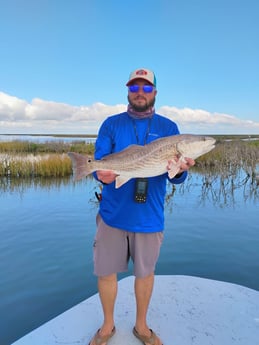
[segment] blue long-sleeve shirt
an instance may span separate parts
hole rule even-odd
[[[103,186],[102,197],[99,212],[105,223],[113,227],[132,232],[145,232],[143,233],[163,231],[164,227],[164,200],[166,192],[166,182],[169,178],[167,173],[160,176],[152,177],[148,178],[147,202],[143,203],[134,202],[135,179],[130,180],[119,188],[115,190],[115,182]],[[179,134],[178,126],[172,121],[158,114],[154,114],[152,118],[138,119],[134,119],[126,112],[108,117],[103,123],[99,131],[95,148],[95,159],[100,159],[109,154],[120,151],[133,144],[144,145],[162,137]],[[184,172],[180,177],[169,180],[171,183],[178,184],[183,182],[187,176],[187,172]],[[96,173],[93,174],[97,178]]]

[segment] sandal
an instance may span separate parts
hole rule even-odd
[[[158,344],[157,341],[159,340],[156,334],[151,330],[153,329],[150,329],[151,333],[151,336],[149,337],[142,335],[140,335],[137,331],[135,327],[133,329],[133,333],[144,345],[148,344],[152,345],[156,345]]]
[[[98,329],[98,330],[92,339],[89,343],[88,345],[90,345],[92,341],[94,341],[94,345],[101,345],[108,342],[109,339],[115,334],[116,330],[115,326],[114,326],[111,333],[109,335],[105,336],[100,336],[99,333],[100,329]]]

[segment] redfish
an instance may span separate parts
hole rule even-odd
[[[73,168],[74,180],[79,180],[97,170],[107,170],[112,171],[117,175],[114,187],[118,188],[131,179],[141,177],[152,177],[168,173],[169,178],[173,178],[178,173],[181,163],[185,157],[195,159],[204,154],[212,150],[215,146],[216,139],[206,136],[187,134],[181,134],[160,138],[144,146],[136,145],[131,145],[119,152],[110,154],[104,157],[100,160],[96,160],[88,156],[70,152],[68,154],[72,161]],[[170,170],[168,170],[168,161],[171,161]]]

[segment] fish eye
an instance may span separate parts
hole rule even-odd
[[[92,160],[90,159],[89,158],[87,162],[90,163],[91,163]]]

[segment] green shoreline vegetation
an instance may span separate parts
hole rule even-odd
[[[70,151],[93,156],[94,150],[94,143],[85,143],[86,136],[70,135],[52,135],[50,136],[74,137],[78,137],[83,139],[67,143],[60,141],[56,142],[50,141],[43,143],[36,143],[28,141],[20,141],[18,140],[6,142],[0,142],[0,176],[5,177],[20,178],[24,177],[28,178],[41,177],[67,177],[72,175],[72,167],[70,159],[66,153]],[[258,181],[259,147],[259,135],[212,135],[217,141],[216,148],[207,154],[197,159],[196,164],[193,170],[203,174],[210,174],[225,176],[223,175],[236,174],[241,168],[253,181]],[[96,135],[88,136],[89,137],[95,138]]]
[[[37,143],[26,141],[13,141],[9,142],[0,142],[0,176],[5,177],[20,178],[24,177],[28,178],[41,177],[66,177],[72,175],[72,166],[71,161],[67,154],[68,151],[77,152],[83,154],[93,155],[94,149],[94,144],[87,144],[83,141],[78,141],[70,143],[58,142]]]

